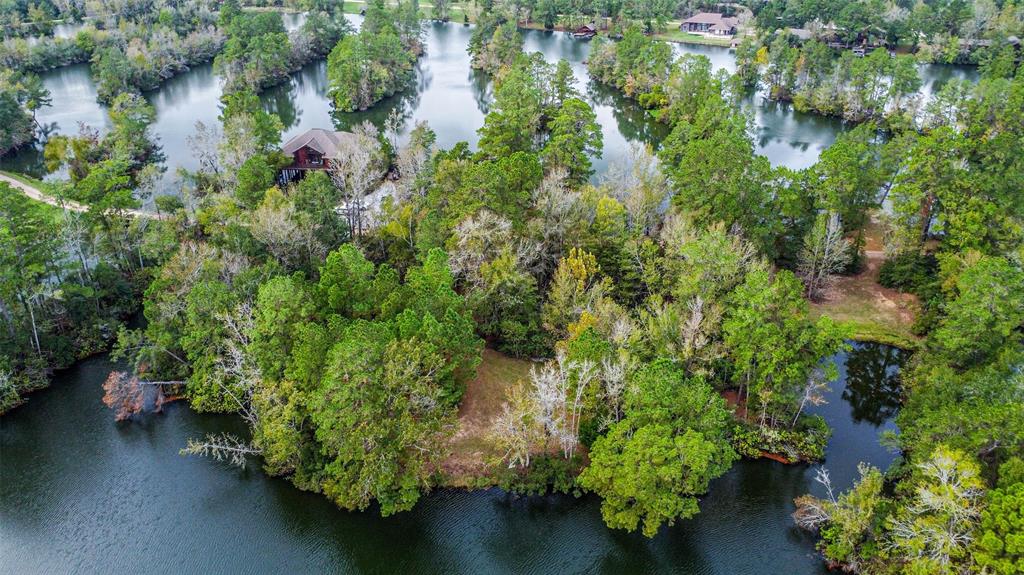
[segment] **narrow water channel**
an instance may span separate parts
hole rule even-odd
[[[812,481],[813,468],[766,461],[743,461],[712,484],[697,517],[661,531],[654,539],[607,529],[601,520],[598,498],[561,496],[514,498],[496,489],[473,492],[442,490],[423,497],[412,511],[383,519],[373,510],[361,514],[341,511],[319,495],[301,492],[285,480],[266,477],[255,465],[241,472],[208,460],[178,455],[188,438],[219,431],[245,432],[236,417],[197,414],[182,403],[170,404],[163,414],[149,414],[139,421],[117,424],[101,401],[103,380],[114,364],[96,357],[58,375],[51,387],[31,396],[29,402],[0,420],[0,572],[21,574],[103,572],[190,573],[258,573],[313,572],[426,574],[439,573],[540,573],[823,574],[827,572],[814,551],[814,539],[791,525],[792,498],[807,492],[820,492]],[[873,344],[859,344],[839,358],[841,376],[829,394],[829,403],[816,409],[834,429],[825,460],[837,488],[846,490],[854,481],[859,460],[886,468],[894,456],[878,444],[878,433],[889,428],[898,401],[897,374],[903,355],[896,349]]]

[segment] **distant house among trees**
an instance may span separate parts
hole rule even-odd
[[[730,36],[735,34],[738,21],[738,19],[733,17],[727,17],[720,13],[700,12],[682,22],[680,29],[687,32],[720,36]]]
[[[355,136],[349,132],[333,131],[318,128],[314,128],[293,137],[282,146],[282,152],[286,155],[292,157],[292,163],[282,169],[280,175],[280,179],[283,184],[301,179],[309,170],[329,170],[332,163],[338,159],[341,151]]]
[[[592,23],[593,24],[588,25],[584,25],[575,30],[573,36],[578,39],[588,39],[592,38],[597,34],[597,30],[596,25]]]

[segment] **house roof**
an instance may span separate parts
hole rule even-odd
[[[349,132],[331,131],[318,128],[314,128],[293,137],[282,146],[282,151],[288,155],[292,155],[301,148],[308,147],[329,158],[336,157],[344,143],[352,140],[355,136]]]
[[[738,19],[730,17],[725,17],[720,13],[700,12],[683,21],[684,24],[694,23],[692,24],[704,24],[717,25],[724,28],[728,28],[736,25]]]
[[[809,40],[813,37],[813,33],[809,29],[801,28],[787,28],[788,32],[803,41]]]

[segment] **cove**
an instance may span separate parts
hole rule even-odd
[[[810,466],[788,466],[765,460],[740,462],[711,484],[697,517],[661,530],[653,540],[604,527],[597,498],[561,496],[515,498],[495,489],[480,491],[439,490],[424,496],[412,511],[381,519],[374,508],[362,513],[342,512],[320,495],[299,491],[285,480],[265,476],[256,461],[246,470],[235,470],[205,459],[178,455],[188,438],[222,430],[244,435],[245,427],[237,417],[193,413],[183,402],[170,403],[163,414],[149,414],[134,422],[117,424],[101,400],[103,379],[116,365],[98,356],[57,375],[51,387],[30,396],[29,401],[0,420],[0,571],[23,574],[72,572],[225,573],[337,572],[346,573],[574,573],[823,574],[828,572],[814,550],[814,537],[795,528],[790,518],[793,498],[809,491],[821,496]],[[825,460],[837,489],[848,489],[857,477],[856,466],[861,460],[885,469],[895,456],[878,444],[879,432],[895,429],[891,420],[899,401],[898,373],[904,353],[888,346],[855,343],[852,350],[837,357],[841,375],[828,395],[829,403],[811,410],[824,416],[833,430]]]
[[[284,140],[309,128],[334,126],[341,131],[366,120],[381,128],[390,111],[398,109],[405,120],[401,135],[405,137],[418,121],[426,121],[436,133],[438,146],[446,149],[463,140],[474,146],[492,98],[490,77],[471,69],[467,47],[473,28],[453,23],[425,23],[426,54],[418,64],[415,79],[408,89],[361,113],[334,113],[327,95],[326,62],[313,62],[294,74],[290,81],[262,92],[261,99],[267,109],[278,114],[285,125]],[[668,134],[668,127],[650,120],[641,108],[612,89],[589,81],[585,64],[591,46],[564,33],[523,30],[526,52],[541,52],[549,62],[566,59],[572,64],[579,88],[594,109],[603,132],[604,155],[593,162],[598,179],[612,165],[627,162],[631,145],[648,143],[656,146]],[[221,82],[208,63],[176,76],[145,96],[156,109],[157,120],[151,128],[166,157],[164,175],[158,193],[178,193],[177,167],[196,168],[187,139],[193,133],[196,120],[212,126],[218,124]],[[766,101],[761,95],[753,95],[744,102],[754,119],[756,148],[774,164],[797,169],[809,167],[846,127],[841,120],[797,112],[790,106]],[[49,71],[41,75],[54,104],[37,113],[45,135],[77,133],[79,123],[105,131],[108,125],[105,109],[96,102],[96,91],[87,63]],[[977,79],[976,69],[960,66],[928,65],[920,67],[925,97],[937,91],[952,77]],[[43,176],[42,147],[36,145],[0,160],[0,168]],[[674,44],[675,52],[707,55],[716,69],[735,70],[735,55],[724,47]],[[303,14],[284,14],[287,29],[301,26]],[[362,18],[352,14],[349,18],[356,27]]]

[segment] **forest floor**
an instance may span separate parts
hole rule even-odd
[[[453,487],[470,487],[473,479],[486,476],[492,464],[503,455],[497,451],[488,437],[493,422],[500,413],[510,390],[519,380],[528,381],[532,362],[513,358],[491,349],[485,349],[476,378],[469,382],[458,411],[458,429],[451,441],[451,454],[441,462],[441,471],[447,478],[447,485]]]
[[[856,340],[883,343],[909,349],[917,348],[921,339],[912,333],[911,329],[918,307],[918,301],[915,295],[883,287],[878,283],[879,271],[885,259],[881,237],[881,227],[873,220],[866,230],[863,267],[862,271],[855,275],[838,277],[821,302],[811,304],[812,316],[827,316],[850,327]]]

